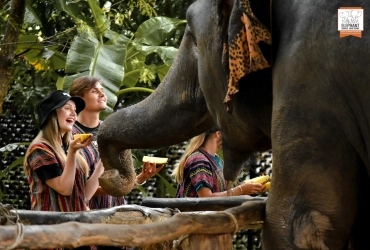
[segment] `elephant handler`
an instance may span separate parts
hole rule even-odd
[[[177,198],[193,197],[210,197],[231,196],[255,194],[263,191],[261,184],[250,182],[239,185],[227,191],[226,184],[223,173],[223,164],[221,158],[215,153],[222,148],[222,134],[218,127],[213,127],[208,131],[191,139],[189,144],[186,149],[172,175],[174,176],[178,185],[176,195]]]

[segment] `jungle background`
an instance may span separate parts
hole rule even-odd
[[[166,74],[176,56],[186,25],[186,10],[193,0],[113,0],[109,1],[87,0],[82,1],[50,0],[0,0],[0,160],[0,203],[19,209],[30,209],[28,181],[23,172],[23,161],[28,145],[38,133],[39,117],[37,105],[45,95],[56,89],[68,90],[72,80],[83,75],[93,75],[102,79],[108,99],[108,109],[100,115],[102,120],[114,111],[136,103],[147,97],[159,84]],[[181,156],[188,142],[184,142],[180,144],[158,149],[141,149],[133,150],[137,172],[140,172],[142,155],[169,157],[169,161],[165,168],[154,178],[125,197],[128,204],[141,205],[143,197],[175,197],[176,185],[170,176],[175,165]],[[272,152],[261,152],[254,154],[246,164],[237,181],[255,177],[263,173],[270,174],[272,165]],[[234,249],[259,249],[260,231],[244,230],[233,236]]]

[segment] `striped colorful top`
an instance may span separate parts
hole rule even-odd
[[[65,166],[65,162],[56,154],[52,147],[43,143],[34,143],[29,148],[26,157],[26,168],[30,173],[28,181],[30,187],[31,201],[31,210],[44,211],[73,212],[86,210],[86,206],[84,202],[85,186],[87,179],[82,167],[76,163],[76,175],[72,195],[68,196],[61,195],[46,184],[45,180],[56,177],[61,175]],[[45,177],[47,178],[41,178],[38,176]]]
[[[197,190],[201,187],[206,187],[210,189],[213,193],[217,192],[221,192],[226,190],[226,184],[222,170],[222,166],[220,166],[210,154],[205,151],[198,149],[190,155],[187,159],[185,163],[183,177],[184,178],[182,183],[178,185],[177,189],[176,198],[194,197],[198,197]]]
[[[74,134],[83,134],[88,133],[93,134],[93,139],[92,143],[88,146],[80,149],[83,153],[90,169],[90,177],[95,169],[95,164],[99,161],[99,157],[97,141],[97,133],[100,126],[101,121],[98,126],[94,128],[89,128],[84,126],[77,121],[76,121],[73,127],[72,132]],[[111,207],[125,204],[125,200],[124,197],[115,197],[108,195],[102,196],[94,196],[90,199],[89,204],[89,209],[96,209],[109,208]]]

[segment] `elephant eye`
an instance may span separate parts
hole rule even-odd
[[[187,37],[188,35],[189,39],[191,39],[195,46],[197,47],[197,41],[195,36],[194,33],[189,25],[188,25],[185,33]]]

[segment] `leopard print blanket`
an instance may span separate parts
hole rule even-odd
[[[255,16],[252,11],[249,0],[235,0],[229,23],[228,32],[229,36],[227,45],[224,44],[224,49],[223,54],[229,53],[228,63],[230,75],[228,81],[228,90],[224,102],[230,109],[232,106],[231,102],[232,100],[232,96],[236,94],[239,90],[239,80],[248,73],[270,67],[270,65],[264,57],[257,43],[261,41],[271,45],[271,36],[270,32]]]

